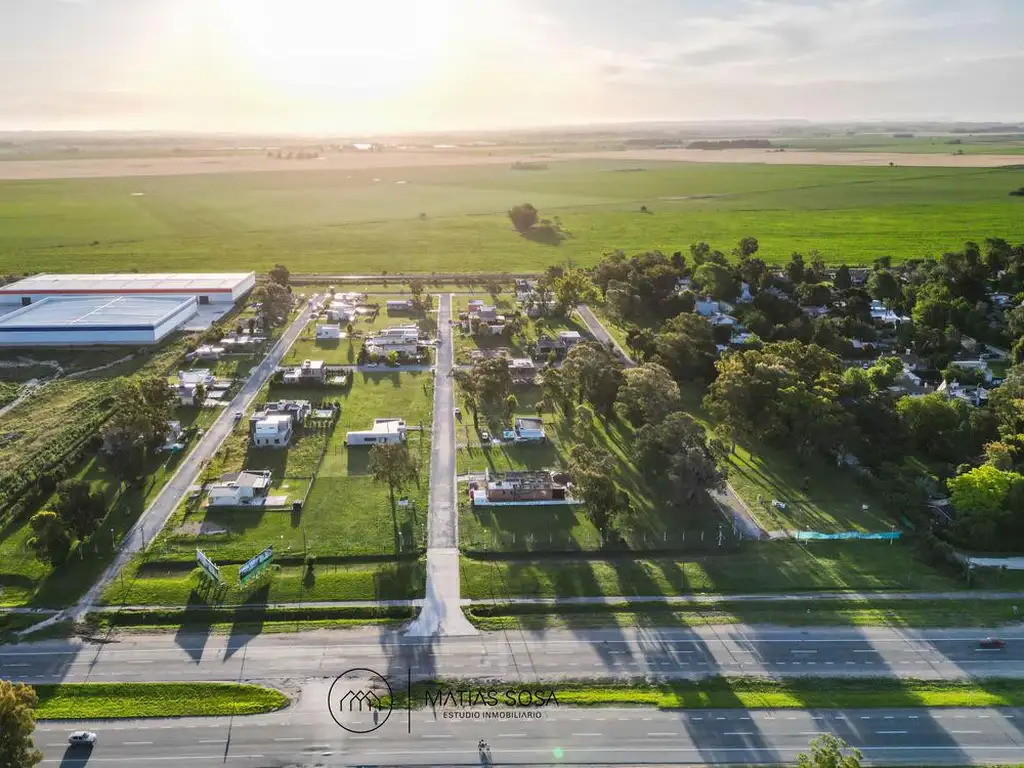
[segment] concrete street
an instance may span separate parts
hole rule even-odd
[[[653,629],[552,630],[544,632],[484,632],[475,636],[411,638],[396,630],[368,629],[260,635],[198,634],[129,635],[116,642],[94,644],[63,640],[0,647],[0,677],[31,682],[242,680],[266,681],[332,679],[351,667],[368,667],[391,679],[404,681],[409,669],[414,679],[442,676],[499,678],[505,680],[555,680],[563,678],[632,678],[642,676],[683,679],[717,675],[810,676],[870,676],[942,679],[995,676],[1024,677],[1024,627],[1000,632],[1008,646],[1001,650],[980,650],[977,640],[992,631],[981,629],[936,630],[856,629],[780,629],[735,625],[697,628]]]
[[[141,551],[156,537],[191,486],[198,480],[204,463],[211,458],[234,427],[234,412],[240,410],[244,411],[272,374],[283,357],[309,320],[313,310],[308,303],[284,332],[269,353],[251,374],[241,389],[182,462],[172,477],[125,537],[114,560],[101,577],[83,596],[75,612],[81,614],[97,601],[109,584],[134,555]],[[314,307],[320,297],[314,296],[310,301]]]
[[[486,707],[457,710],[471,715],[463,720],[445,716],[444,710],[395,710],[378,730],[362,735],[348,734],[328,717],[325,690],[289,710],[264,716],[113,723],[75,723],[72,727],[94,729],[100,738],[93,750],[67,749],[66,737],[72,724],[39,723],[35,741],[45,755],[45,764],[77,765],[134,764],[272,766],[396,765],[567,764],[743,764],[793,762],[817,734],[834,733],[863,751],[867,762],[889,765],[960,765],[1018,761],[1024,747],[1024,709],[925,709],[772,711],[743,709],[667,711],[636,708],[575,708],[550,704],[534,712],[541,716],[514,720],[484,719]],[[490,744],[487,759],[478,752],[477,741],[482,738]]]
[[[436,349],[433,427],[427,541],[427,568],[425,596],[420,612],[407,631],[410,636],[427,637],[438,635],[473,635],[476,630],[461,611],[458,542],[458,510],[456,496],[455,400],[453,379],[450,375],[454,358],[451,316],[451,294],[440,294],[438,298],[438,336],[442,342]]]

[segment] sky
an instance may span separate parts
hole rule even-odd
[[[100,129],[246,132],[355,133],[469,129],[665,120],[1024,120],[1024,0],[505,0],[0,0],[0,130]]]

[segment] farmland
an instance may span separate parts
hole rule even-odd
[[[608,158],[551,162],[547,170],[523,172],[499,164],[450,166],[0,182],[0,247],[7,271],[204,270],[214,261],[223,269],[266,270],[286,253],[293,272],[362,273],[389,271],[537,271],[554,262],[593,263],[611,249],[677,251],[702,238],[724,248],[746,234],[759,238],[763,258],[778,263],[795,251],[819,250],[828,261],[862,265],[884,254],[900,259],[933,255],[991,235],[1019,239],[1022,201],[1007,194],[1024,183],[1024,170],[1013,168],[864,167],[673,162]],[[557,246],[525,240],[511,229],[504,211],[528,199],[546,216],[558,216],[571,235]]]

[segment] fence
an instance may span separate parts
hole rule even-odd
[[[519,532],[489,529],[469,531],[461,530],[462,548],[467,554],[492,555],[523,553],[646,552],[700,552],[711,553],[733,551],[739,547],[743,539],[741,533],[729,525],[688,531],[670,532],[635,531],[624,535],[605,536],[594,530],[577,531]]]

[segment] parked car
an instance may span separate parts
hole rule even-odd
[[[234,421],[237,422],[241,420],[243,416],[243,412],[239,410],[240,411],[235,411],[234,416]]]
[[[461,417],[461,411],[459,407],[455,407],[454,410],[454,415],[457,417]]]
[[[87,731],[75,731],[70,734],[68,738],[69,744],[73,746],[78,745],[93,745],[97,740],[97,735],[95,732]]]
[[[978,642],[981,649],[1001,649],[1005,648],[1005,641],[1001,639],[993,637],[987,637]]]

